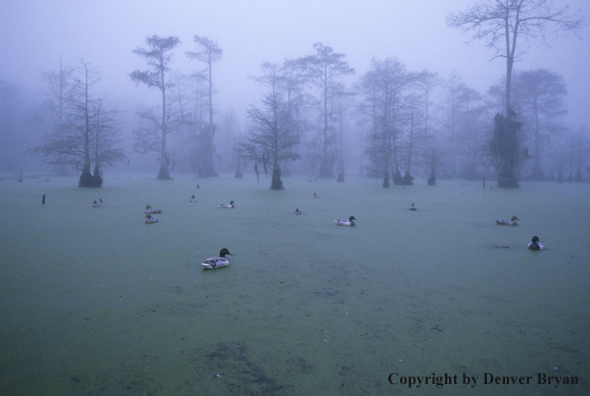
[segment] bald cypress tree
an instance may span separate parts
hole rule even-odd
[[[518,123],[514,123],[515,114],[511,105],[512,95],[512,79],[514,62],[519,59],[536,40],[540,40],[540,44],[545,44],[549,34],[579,30],[583,23],[582,18],[569,12],[567,6],[554,8],[552,0],[480,0],[464,12],[449,15],[447,21],[450,26],[461,29],[466,32],[473,32],[473,40],[482,39],[486,41],[486,46],[496,52],[494,58],[504,58],[506,63],[505,112],[502,123],[496,115],[495,122],[495,140],[498,134],[505,138],[499,140],[506,143],[520,144],[516,135],[520,129]],[[509,150],[498,150],[491,147],[491,151],[501,155],[509,155],[505,158],[496,158],[501,165],[499,170],[498,187],[509,188],[519,188],[516,176],[516,169],[511,167],[514,163],[510,153],[520,151],[520,146]]]
[[[134,70],[129,76],[137,85],[143,84],[150,88],[157,88],[161,93],[161,116],[159,120],[152,111],[140,114],[141,117],[150,120],[151,128],[141,128],[134,132],[136,136],[136,148],[141,152],[155,151],[160,154],[160,167],[157,179],[162,180],[167,180],[171,179],[169,172],[169,157],[167,153],[167,138],[172,129],[167,104],[167,89],[172,86],[172,82],[167,80],[167,74],[170,70],[169,66],[173,55],[171,51],[180,43],[179,38],[172,36],[165,38],[154,35],[146,38],[146,43],[150,49],[138,48],[132,52],[144,58],[150,69],[146,71]]]
[[[203,177],[217,177],[218,175],[214,168],[213,157],[215,150],[213,140],[218,128],[214,123],[213,88],[212,68],[213,64],[221,59],[223,52],[218,46],[216,42],[209,38],[195,35],[194,41],[198,48],[198,51],[187,51],[186,54],[189,58],[199,60],[207,65],[205,72],[201,74],[208,84],[207,104],[208,110],[208,123],[204,126],[200,127],[198,136],[199,148],[199,174]]]
[[[281,178],[281,162],[288,160],[295,160],[301,158],[295,151],[300,142],[297,127],[286,102],[282,98],[279,89],[279,66],[271,63],[264,63],[263,68],[266,72],[263,77],[257,78],[258,82],[267,85],[271,91],[264,95],[260,105],[252,105],[248,111],[248,117],[252,123],[252,127],[245,140],[237,145],[238,152],[242,158],[263,163],[266,172],[267,163],[272,166],[272,180],[270,190],[283,190],[283,184]]]
[[[57,99],[59,104],[56,108],[53,131],[44,137],[42,144],[34,150],[44,155],[46,163],[57,165],[64,165],[82,171],[78,183],[79,187],[101,187],[103,182],[100,172],[101,165],[112,165],[124,159],[123,150],[117,146],[121,143],[116,117],[118,113],[116,109],[107,109],[103,107],[103,101],[94,97],[93,88],[100,80],[100,74],[87,62],[80,60],[79,65],[71,70],[66,76],[60,73],[62,80],[60,84],[64,87],[68,87],[67,94],[55,96],[51,99]],[[56,80],[49,78],[47,82],[51,85]],[[94,161],[94,175],[90,172]]]
[[[317,43],[313,45],[316,54],[307,56],[299,60],[299,64],[303,68],[306,78],[316,86],[320,92],[320,96],[322,123],[320,136],[321,140],[321,156],[318,177],[325,178],[334,178],[333,170],[336,157],[334,153],[337,141],[332,123],[332,112],[330,108],[330,100],[335,96],[344,94],[343,87],[340,81],[343,76],[354,74],[355,70],[349,66],[345,59],[345,54],[335,53],[332,48],[321,43]]]

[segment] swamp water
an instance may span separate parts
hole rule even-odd
[[[103,189],[78,189],[77,178],[25,179],[24,183],[0,180],[1,275],[0,280],[0,395],[408,395],[425,394],[586,395],[589,387],[589,330],[590,184],[523,183],[520,191],[482,188],[481,182],[441,181],[438,185],[382,188],[379,181],[349,177],[345,183],[285,178],[285,191],[268,191],[269,181],[223,177],[205,180],[186,176],[164,182],[137,175],[106,178]],[[410,387],[387,382],[391,372],[404,376],[458,375],[458,385]],[[202,270],[201,262],[224,247],[234,254],[229,267],[212,271]],[[483,384],[485,372],[498,376],[534,376],[531,385]],[[537,373],[579,379],[579,385],[537,385]],[[143,224],[145,204],[164,209],[157,224]],[[493,220],[516,215],[521,219],[519,227],[497,226]],[[534,234],[548,245],[541,253],[525,249]],[[337,227],[333,220],[355,215],[357,227]],[[462,375],[480,377],[474,388],[462,384]],[[217,204],[234,200],[236,209],[220,209]],[[101,208],[91,208],[92,200],[102,198]],[[406,210],[414,201],[418,211]],[[198,202],[187,202],[194,193]],[[296,207],[304,214],[292,215]]]

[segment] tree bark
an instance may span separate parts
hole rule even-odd
[[[103,182],[103,180],[101,176],[100,175],[100,169],[98,163],[96,163],[94,169],[94,174],[92,180],[92,187],[99,188],[102,186]]]
[[[430,186],[432,186],[436,184],[436,180],[434,168],[431,168],[431,175],[429,179],[427,180],[427,184]]]
[[[389,188],[390,184],[389,179],[389,173],[386,169],[384,172],[383,184],[383,188]]]
[[[273,190],[284,190],[283,183],[281,180],[281,172],[279,166],[275,163],[273,167],[273,172],[272,181],[270,189]]]
[[[83,188],[90,187],[94,187],[92,174],[90,172],[90,163],[85,163],[80,177],[78,186]]]
[[[496,159],[499,172],[498,179],[498,188],[519,188],[519,184],[515,175],[515,172],[519,161],[520,151],[520,147],[518,143],[517,132],[522,127],[520,123],[506,119],[497,113],[494,120],[495,122],[494,137],[490,143],[493,155]]]

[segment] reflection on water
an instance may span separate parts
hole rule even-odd
[[[0,394],[17,395],[235,394],[294,395],[416,394],[416,389],[388,383],[392,371],[406,376],[459,375],[529,375],[579,376],[580,384],[565,390],[582,395],[588,388],[588,278],[590,187],[586,184],[561,185],[554,193],[555,184],[523,183],[521,191],[483,190],[480,182],[444,181],[434,187],[423,185],[382,189],[378,181],[348,177],[345,183],[286,178],[284,191],[271,191],[254,180],[180,178],[164,182],[134,175],[106,181],[101,190],[77,189],[75,178],[53,178],[47,183],[1,181],[2,231],[0,294],[2,302],[0,337]],[[199,264],[226,246],[234,255],[228,268],[207,271]],[[157,224],[144,225],[142,212],[147,204],[164,209]],[[520,394],[554,394],[554,387],[533,385],[514,388]],[[525,249],[532,235],[538,235],[548,246],[542,253]],[[516,215],[521,219],[519,227],[498,227],[493,220]],[[356,216],[356,227],[336,227],[334,219]],[[435,391],[439,394],[454,394],[467,385],[448,385]],[[477,385],[477,393],[497,394],[499,385]],[[217,204],[234,200],[236,209],[221,209]],[[93,199],[103,199],[101,208],[92,208]],[[407,210],[413,201],[418,211]],[[303,215],[292,215],[297,207]]]

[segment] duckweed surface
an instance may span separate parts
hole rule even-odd
[[[349,177],[345,183],[285,178],[285,191],[268,191],[270,181],[236,180],[228,176],[205,180],[182,175],[171,181],[156,181],[145,175],[106,176],[103,189],[78,189],[76,178],[25,179],[24,183],[0,180],[1,226],[0,395],[453,395],[458,394],[585,395],[589,387],[590,355],[589,322],[590,184],[521,183],[521,190],[482,189],[481,182],[441,181],[434,188],[419,180],[417,186],[382,189],[379,181]],[[465,385],[408,387],[387,382],[391,372],[401,376],[464,375],[481,377],[475,388]],[[578,376],[579,385],[483,385],[484,372],[502,376]],[[234,254],[229,267],[206,272],[200,264],[225,246]],[[142,214],[146,204],[164,209],[157,224],[145,225]],[[525,248],[534,234],[547,244],[546,251],[532,252]],[[496,226],[495,218],[520,217],[519,227]],[[356,227],[336,227],[334,219],[356,216]],[[217,204],[234,200],[236,209],[221,209]],[[92,200],[101,198],[104,206],[93,209]],[[418,211],[407,210],[413,201]],[[296,207],[303,215],[293,216]],[[193,193],[198,201],[188,202]]]

